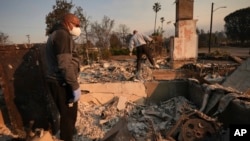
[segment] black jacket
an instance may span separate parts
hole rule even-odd
[[[64,26],[59,24],[59,25],[54,26],[50,32],[50,33],[49,37],[47,41],[45,53],[46,53],[46,62],[47,66],[46,71],[46,77],[51,79],[55,79],[63,83],[69,84],[72,88],[72,90],[77,90],[75,89],[79,88],[79,84],[77,80],[77,78],[79,74],[80,67],[79,62],[79,58],[76,52],[76,48],[73,41],[72,37],[68,31]]]

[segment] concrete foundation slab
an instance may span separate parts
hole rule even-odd
[[[118,82],[114,83],[95,83],[81,84],[80,86],[82,90],[87,90],[91,92],[89,94],[85,94],[81,96],[81,100],[87,102],[91,101],[96,103],[99,104],[103,104],[108,102],[117,96],[122,96],[126,97],[129,101],[132,101],[138,103],[143,103],[145,99],[147,96],[144,84],[141,82]]]

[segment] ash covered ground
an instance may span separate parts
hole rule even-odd
[[[139,105],[132,102],[133,101],[126,100],[122,102],[124,108],[120,109],[118,105],[121,103],[121,97],[114,97],[114,99],[108,103],[102,105],[90,102],[79,101],[78,115],[76,125],[76,130],[77,132],[74,137],[75,141],[94,141],[100,140],[107,141],[111,138],[116,139],[113,135],[117,133],[121,134],[122,140],[135,140],[140,141],[151,140],[162,141],[167,140],[167,133],[178,121],[182,115],[188,112],[192,112],[198,110],[195,105],[184,97],[176,97],[160,103],[158,104],[143,104]],[[126,60],[121,60],[103,61],[82,67],[79,81],[81,84],[88,83],[97,83],[134,81],[135,65],[135,59],[128,59]],[[221,73],[217,73],[214,68],[217,68],[225,66],[229,68],[228,72],[232,70],[232,66],[228,67],[228,65],[216,63],[197,63],[183,67],[186,69],[195,70],[199,69],[202,75],[208,79],[214,78],[217,79],[224,79]],[[141,71],[142,82],[154,80],[152,73],[154,70],[146,59],[142,66],[142,73]],[[17,137],[5,126],[1,126],[0,131],[2,135],[0,139],[6,140],[10,140]],[[164,59],[159,59],[155,61],[160,65],[160,69],[169,69],[168,62]],[[233,65],[234,70],[237,65]],[[215,72],[211,72],[211,67],[213,71]]]

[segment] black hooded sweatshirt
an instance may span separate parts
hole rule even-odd
[[[77,80],[77,78],[79,74],[80,67],[79,62],[79,58],[77,54],[73,39],[69,32],[63,25],[59,24],[56,24],[49,32],[49,37],[47,41],[45,54],[46,52],[46,62],[47,66],[46,71],[46,77],[50,79],[54,79],[58,81],[63,84],[63,83],[67,84],[71,86],[72,90],[75,90],[79,88],[79,84]]]

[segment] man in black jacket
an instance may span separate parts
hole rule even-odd
[[[72,141],[73,136],[74,132],[77,115],[77,101],[79,100],[81,93],[79,84],[77,80],[80,68],[79,60],[74,43],[72,36],[79,36],[81,32],[80,27],[80,22],[79,18],[74,15],[70,13],[66,13],[63,17],[59,24],[55,25],[49,32],[49,37],[47,41],[45,53],[46,63],[46,76],[48,87],[60,114],[60,139],[67,141]]]

